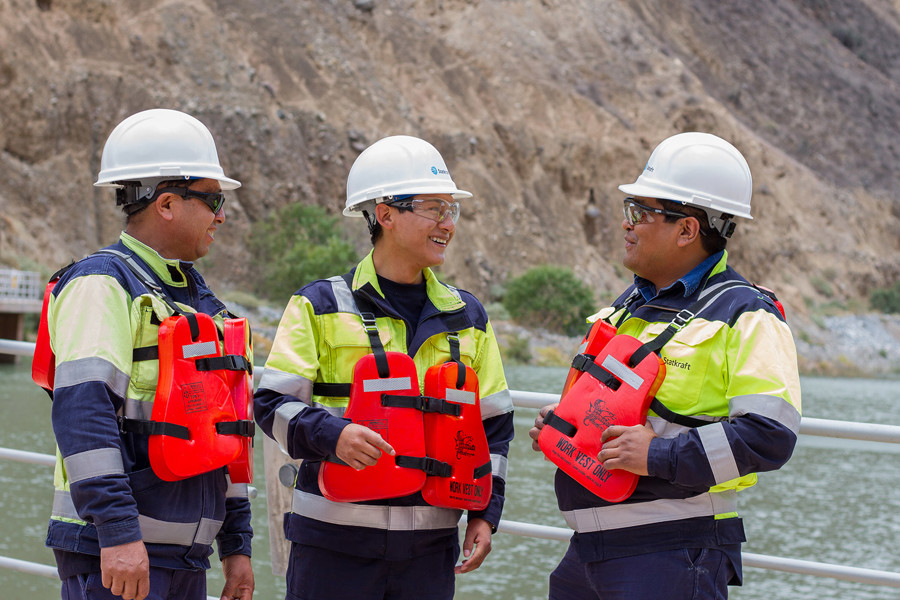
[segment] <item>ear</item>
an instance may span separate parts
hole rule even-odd
[[[395,225],[396,221],[395,217],[398,212],[391,211],[389,206],[383,203],[380,203],[375,206],[375,215],[376,219],[383,229],[388,230],[392,229]]]
[[[695,217],[692,216],[680,219],[679,224],[677,243],[679,247],[686,247],[695,242],[699,242],[700,235],[701,237],[699,220]]]
[[[180,198],[176,195],[171,193],[163,193],[154,202],[152,208],[159,217],[165,220],[170,221],[174,218],[175,206]]]

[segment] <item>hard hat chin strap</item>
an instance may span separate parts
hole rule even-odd
[[[366,221],[368,228],[370,234],[372,234],[375,228],[378,224],[377,219],[373,212],[371,215],[368,211],[362,210],[362,213]]]

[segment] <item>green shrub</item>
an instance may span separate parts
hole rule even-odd
[[[522,275],[509,281],[507,285],[503,303],[513,320],[525,326],[543,328],[549,331],[571,335],[579,335],[585,331],[585,317],[591,314],[595,309],[593,294],[587,286],[577,278],[571,270],[545,264],[531,269]]]
[[[873,309],[877,310],[884,313],[900,313],[900,280],[892,286],[887,288],[881,288],[873,290],[870,294],[870,303]]]
[[[321,207],[298,204],[290,204],[279,209],[254,225],[249,246],[258,267],[254,272],[254,290],[261,296],[270,300],[284,302],[297,290],[305,284],[317,279],[345,273],[357,263],[355,248],[346,239],[337,223],[337,218],[330,215]]]

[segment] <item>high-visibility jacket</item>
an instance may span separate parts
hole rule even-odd
[[[483,307],[473,295],[441,283],[429,269],[424,269],[427,301],[413,333],[380,292],[371,253],[356,266],[351,287],[341,275],[307,284],[290,299],[282,319],[254,399],[257,424],[293,458],[303,460],[296,482],[291,513],[286,515],[285,532],[290,541],[376,558],[403,559],[456,543],[456,526],[462,511],[428,505],[419,493],[399,498],[362,503],[334,502],[324,499],[317,483],[321,461],[334,453],[339,435],[348,422],[341,418],[348,404],[348,397],[334,396],[328,385],[350,383],[355,362],[373,350],[352,294],[365,294],[374,311],[379,335],[385,351],[400,351],[412,356],[417,368],[420,391],[424,390],[424,376],[430,366],[448,361],[452,355],[447,333],[458,333],[461,360],[476,371],[481,391],[481,412],[491,456],[493,488],[489,506],[482,511],[469,511],[469,518],[483,518],[496,527],[504,499],[508,445],[513,436],[512,405],[501,363],[498,344]]]
[[[728,287],[701,313],[687,322],[659,352],[666,365],[666,376],[655,397],[669,410],[709,424],[695,428],[666,421],[651,411],[647,422],[659,436],[651,441],[648,459],[649,476],[641,477],[631,498],[617,505],[600,499],[559,470],[555,482],[559,509],[577,534],[572,538],[582,560],[588,561],[687,547],[715,547],[729,549],[740,573],[739,545],[744,539],[743,525],[737,515],[736,492],[756,483],[756,473],[780,468],[792,455],[800,424],[800,390],[796,352],[791,332],[771,298],[749,286]],[[686,276],[661,291],[640,277],[612,306],[602,310],[588,320],[604,318],[618,327],[618,333],[633,336],[644,342],[654,339],[670,324],[677,313],[694,305],[702,294],[711,293],[724,282],[746,281],[727,265],[726,251],[709,257]]]
[[[157,345],[159,324],[173,312],[162,299],[150,291],[120,258],[106,254],[95,254],[69,267],[55,287],[49,301],[47,323],[56,363],[52,411],[52,420],[58,447],[54,498],[46,544],[54,549],[62,577],[97,568],[100,548],[141,540],[146,542],[151,566],[178,569],[208,569],[212,541],[217,540],[222,555],[250,554],[250,510],[246,485],[229,485],[224,468],[176,482],[163,481],[150,469],[147,435],[121,432],[118,418],[150,419],[158,376],[158,360],[135,350]],[[227,312],[224,304],[215,297],[191,263],[162,258],[156,251],[123,232],[119,242],[109,248],[129,255],[184,311],[211,314],[220,329]]]

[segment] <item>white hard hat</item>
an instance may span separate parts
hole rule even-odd
[[[217,180],[223,190],[232,190],[241,186],[240,182],[225,176],[219,161],[213,137],[205,125],[195,118],[180,111],[165,109],[151,109],[130,116],[117,125],[108,138],[102,152],[101,167],[95,187],[120,187],[125,182],[139,182],[144,186],[154,186],[161,181],[181,178],[188,179],[205,178]]]
[[[727,238],[733,226],[728,218],[724,219],[720,215],[725,214],[751,219],[750,206],[752,191],[752,178],[748,164],[740,152],[728,142],[712,134],[695,132],[676,134],[664,140],[653,151],[643,171],[634,183],[619,185],[619,190],[629,195],[676,201],[705,210],[709,218],[710,225]]]
[[[420,194],[450,194],[455,200],[473,197],[471,193],[458,189],[452,179],[441,155],[430,143],[415,137],[401,135],[383,138],[370,146],[356,159],[348,175],[346,204],[343,212],[344,216],[363,217],[362,211],[378,202],[388,201],[392,198]]]

